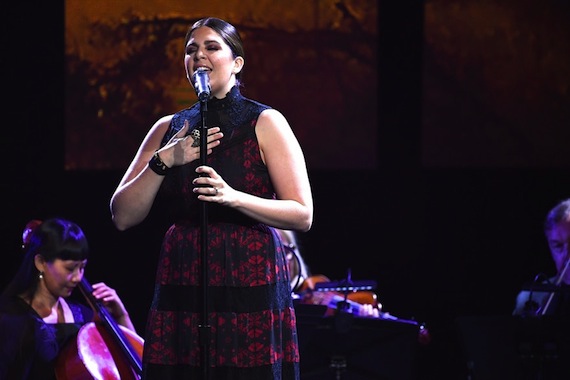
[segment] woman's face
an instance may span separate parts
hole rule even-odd
[[[191,81],[192,76],[198,68],[204,68],[207,72],[209,76],[211,95],[218,98],[223,98],[229,92],[236,82],[235,74],[239,72],[243,65],[243,57],[238,57],[234,58],[231,49],[224,41],[219,34],[209,27],[200,27],[193,32],[186,46],[185,60],[185,66],[188,79]]]
[[[43,278],[40,282],[40,287],[48,291],[56,298],[61,297],[68,297],[83,278],[87,260],[80,261],[55,259],[53,262],[47,262],[43,261],[36,265],[39,271],[43,273]]]

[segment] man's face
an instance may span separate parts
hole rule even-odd
[[[546,236],[553,260],[555,264],[558,274],[560,274],[566,264],[566,262],[570,256],[569,254],[570,240],[570,220],[565,220],[556,225],[553,229],[547,232]],[[563,282],[570,284],[570,269],[569,267],[564,276],[565,281]]]

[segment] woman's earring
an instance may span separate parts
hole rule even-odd
[[[43,272],[39,272],[38,278],[40,279],[38,280],[42,280],[44,276]]]

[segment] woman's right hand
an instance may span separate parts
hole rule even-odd
[[[186,120],[183,127],[175,134],[165,146],[158,151],[161,159],[169,168],[184,165],[200,158],[200,138],[195,138],[191,135],[186,135],[189,128],[189,122]],[[211,154],[214,148],[220,145],[223,134],[220,130],[220,127],[213,127],[208,128],[207,155]]]

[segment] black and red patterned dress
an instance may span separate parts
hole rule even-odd
[[[209,335],[208,372],[212,379],[244,380],[283,379],[299,379],[299,354],[295,315],[290,290],[289,277],[283,244],[273,228],[258,222],[231,208],[207,202],[207,299],[208,321],[201,321],[204,313],[202,278],[201,225],[201,203],[193,192],[192,180],[197,176],[195,169],[200,163],[196,161],[181,167],[172,168],[164,179],[159,196],[161,202],[168,202],[172,223],[163,240],[157,271],[154,297],[147,322],[143,360],[144,366],[144,379],[200,379],[204,372],[201,368],[204,357],[199,339],[201,329],[204,336]],[[275,194],[268,171],[261,158],[255,128],[259,114],[270,107],[245,98],[235,86],[224,99],[210,99],[207,104],[207,126],[220,126],[224,135],[219,146],[207,158],[207,164],[215,169],[232,188],[264,198],[274,198]],[[202,125],[200,103],[175,114],[169,130],[163,140],[163,144],[189,120],[190,131]]]

